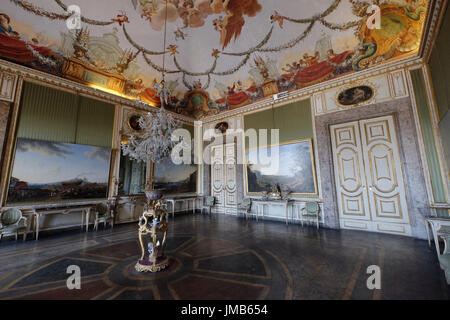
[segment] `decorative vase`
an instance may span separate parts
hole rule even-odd
[[[153,189],[151,190],[145,190],[145,194],[147,199],[149,202],[152,201],[160,200],[161,199],[163,195],[162,191]]]

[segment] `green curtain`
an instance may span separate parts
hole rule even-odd
[[[100,101],[91,99],[84,97],[80,97],[79,111],[77,125],[75,144],[90,145],[102,147],[111,147],[114,119],[114,106],[110,104]]]
[[[310,99],[306,99],[289,104],[284,106],[278,107],[247,115],[244,117],[245,129],[246,130],[254,128],[258,133],[260,129],[267,129],[267,143],[271,145],[271,138],[270,129],[279,129],[279,135],[280,143],[284,143],[296,140],[313,138],[313,129],[311,107],[311,103]],[[266,144],[258,140],[261,146],[267,145]],[[248,136],[246,139],[246,147],[248,147]]]
[[[76,95],[31,83],[25,82],[24,85],[23,94],[21,103],[17,137],[39,140],[66,143],[89,145],[103,147],[111,147],[112,141],[112,135],[114,120],[114,105]]]
[[[433,132],[433,129],[430,112],[427,96],[424,77],[423,73],[421,69],[411,70],[411,76],[413,84],[420,124],[424,141],[424,146],[431,179],[431,184],[435,202],[438,203],[446,203],[446,196],[444,187],[442,177],[439,159]],[[438,215],[448,215],[448,211],[444,210],[438,210]]]
[[[41,86],[31,83],[25,82],[24,85],[20,111],[18,130],[17,138],[24,138],[50,141],[66,143],[75,143],[76,126],[78,110],[78,99],[76,95],[69,93]]]

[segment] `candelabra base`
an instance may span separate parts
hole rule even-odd
[[[163,270],[169,266],[169,259],[166,255],[161,257],[157,257],[155,262],[149,260],[148,258],[141,260],[138,261],[135,266],[136,271],[141,272],[149,272],[153,273],[158,272]]]

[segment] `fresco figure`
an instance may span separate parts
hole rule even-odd
[[[125,91],[130,97],[142,99],[158,107],[161,103],[160,85],[157,80],[152,83],[153,76],[161,78],[161,65],[160,42],[151,38],[164,31],[164,20],[167,15],[169,37],[165,51],[169,61],[167,81],[195,77],[209,78],[209,82],[198,88],[207,92],[210,98],[202,98],[202,113],[208,115],[208,108],[221,111],[236,108],[281,91],[292,90],[309,86],[352,72],[356,72],[416,52],[420,45],[429,1],[417,0],[375,1],[380,7],[382,30],[373,30],[365,23],[370,16],[367,11],[371,1],[354,0],[336,1],[333,15],[341,20],[332,22],[327,17],[329,12],[318,12],[306,6],[301,15],[291,9],[294,5],[286,5],[284,1],[256,0],[166,0],[157,0],[99,1],[106,3],[120,3],[121,12],[111,4],[97,18],[94,11],[81,30],[68,32],[64,23],[56,23],[64,20],[64,13],[52,11],[52,6],[44,5],[40,7],[30,1],[4,0],[0,12],[0,54],[1,58],[55,74],[68,77],[61,66],[66,62],[78,59],[89,65],[107,73],[120,75],[126,80]],[[168,107],[193,117],[185,94],[192,89],[192,84],[182,82],[175,95],[166,96]],[[295,24],[304,25],[303,21],[317,18],[324,14],[320,28],[306,29],[304,39],[296,32]],[[199,63],[198,59],[206,58],[205,54],[192,54],[199,40],[198,47],[214,57]],[[205,44],[200,41],[212,32],[217,41]],[[223,82],[218,89],[210,87],[210,82]],[[306,47],[317,39],[315,47]],[[140,30],[148,22],[148,30]],[[307,0],[296,0],[307,4]]]
[[[309,67],[317,63],[318,63],[319,58],[320,56],[319,52],[315,52],[315,55],[313,56],[308,55],[310,54],[305,53],[303,57],[304,60],[307,66]]]
[[[10,20],[9,16],[3,13],[0,13],[0,33],[3,34],[11,36],[13,34],[13,30],[11,26],[10,25]]]
[[[44,46],[40,46],[36,44],[26,42],[20,39],[20,34],[13,30],[12,26],[10,24],[11,20],[7,14],[0,12],[0,56],[13,61],[33,66],[39,69],[44,69],[51,72],[58,72],[58,66],[62,61],[63,57],[49,48]],[[45,65],[41,60],[45,59],[50,65]]]

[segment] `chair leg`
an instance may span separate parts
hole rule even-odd
[[[16,242],[18,239],[18,231],[16,231],[15,238]]]
[[[25,242],[27,238],[27,232],[24,232],[23,235],[23,242]]]

